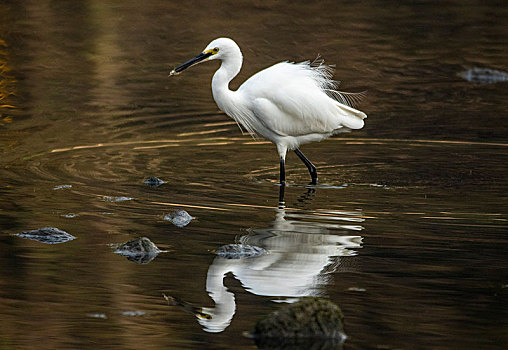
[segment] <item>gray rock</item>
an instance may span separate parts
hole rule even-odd
[[[133,200],[135,198],[130,197],[120,196],[115,197],[113,196],[102,196],[103,200],[111,202],[120,202]]]
[[[156,177],[152,176],[150,176],[143,182],[146,184],[151,187],[157,187],[165,183],[166,182]]]
[[[108,318],[106,314],[102,313],[90,313],[92,314],[87,314],[88,317],[102,319],[106,319]]]
[[[168,214],[164,216],[164,220],[166,220],[172,222],[175,226],[180,227],[180,228],[188,225],[188,224],[195,218],[190,215],[186,211],[182,209],[179,209],[174,212]]]
[[[142,311],[125,311],[121,313],[124,316],[128,316],[133,317],[142,316],[146,315],[146,312]]]
[[[53,190],[57,190],[67,188],[72,188],[72,185],[57,185],[59,186],[55,186],[53,189]]]
[[[46,227],[35,230],[27,231],[15,234],[19,237],[23,238],[37,241],[41,243],[50,244],[55,244],[64,243],[75,239],[77,238],[64,231],[57,228],[51,227]]]
[[[161,251],[155,244],[145,237],[139,237],[120,245],[116,247],[115,253],[124,256],[129,260],[139,264],[144,264],[148,263],[154,259]]]
[[[488,68],[473,68],[466,71],[460,73],[461,77],[471,82],[483,84],[488,84],[502,82],[508,82],[508,73],[501,71]]]
[[[215,253],[219,256],[228,259],[234,259],[251,258],[263,255],[267,253],[267,251],[260,247],[243,244],[229,244],[220,247]]]

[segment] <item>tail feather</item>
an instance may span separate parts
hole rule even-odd
[[[363,118],[364,119],[368,117],[365,113],[348,106],[341,104],[337,104],[337,107],[341,110],[342,118],[342,124],[346,127],[352,129],[359,129],[363,128],[364,124]]]

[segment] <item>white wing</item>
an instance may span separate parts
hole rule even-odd
[[[313,133],[329,134],[343,127],[358,129],[363,127],[363,120],[366,116],[364,113],[335,100],[328,95],[327,90],[335,91],[335,84],[330,78],[332,69],[324,65],[313,67],[307,62],[296,64],[285,62],[281,62],[256,74],[249,79],[237,91],[245,94],[248,100],[252,101],[252,110],[264,125],[276,133],[284,135],[297,136]],[[339,92],[335,92],[341,96]]]

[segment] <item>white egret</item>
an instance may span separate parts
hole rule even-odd
[[[280,184],[285,186],[285,158],[288,150],[293,150],[308,168],[312,184],[317,184],[317,169],[299,149],[300,145],[315,141],[320,141],[336,133],[363,128],[366,114],[354,108],[361,95],[337,91],[337,83],[331,79],[334,70],[320,60],[297,63],[280,62],[255,74],[247,80],[235,91],[229,90],[229,83],[240,71],[243,59],[239,46],[230,38],[219,38],[214,40],[198,55],[173,69],[169,75],[176,75],[188,68],[203,61],[222,60],[221,66],[214,75],[212,81],[212,91],[214,99],[220,109],[233,119],[254,137],[261,136],[275,144],[280,157]]]

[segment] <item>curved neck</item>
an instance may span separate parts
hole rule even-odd
[[[229,84],[232,79],[238,74],[241,68],[243,59],[241,55],[235,56],[231,56],[222,61],[220,68],[217,70],[212,79],[212,91],[214,99],[220,108],[223,109],[223,104],[229,100],[225,97],[229,95],[233,92],[229,88]]]

